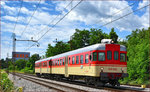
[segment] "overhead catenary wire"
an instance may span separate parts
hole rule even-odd
[[[67,16],[70,12],[80,4],[83,0],[81,0],[72,8],[71,8],[69,12],[68,12],[59,20],[49,29],[40,37],[37,41],[41,40],[51,29],[52,31],[52,27],[53,28],[61,21]],[[35,45],[34,43],[33,45],[31,45],[28,49],[27,47],[26,51],[30,49],[31,47]]]
[[[102,25],[103,26],[98,27],[100,28],[109,24],[116,21],[129,15],[133,13],[146,7],[150,5],[149,3],[148,5],[146,5],[133,11],[120,17],[116,19],[112,20],[112,21]]]
[[[121,9],[117,12],[116,12],[113,14],[111,15],[113,16],[126,9],[131,6],[132,6],[138,2],[136,0],[135,2],[122,9]]]
[[[35,9],[28,22],[21,34],[21,38],[23,34],[26,30],[33,16],[38,8],[40,4],[41,0],[39,0],[39,1]]]
[[[60,15],[57,15],[48,25],[52,24]],[[63,10],[67,9],[67,8],[71,3],[72,5],[72,1],[74,0],[70,1],[70,2]],[[47,28],[46,26],[45,28],[44,28],[36,34],[36,35],[40,34],[43,30]],[[34,34],[34,36],[35,36],[35,35]]]
[[[21,9],[23,4],[23,0],[21,0],[20,6],[16,20],[13,31],[14,34],[16,27],[18,20],[18,18],[20,14]]]

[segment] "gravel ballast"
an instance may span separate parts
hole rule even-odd
[[[13,75],[11,74],[9,74],[9,79],[14,82],[14,86],[18,88],[19,87],[23,87],[23,91],[25,92],[29,91],[27,92],[31,91],[29,92],[33,91],[31,92],[38,92],[36,91],[40,92],[44,92],[42,91],[47,92],[56,92],[56,90],[48,88],[38,84],[32,82],[19,77],[15,76],[15,80],[13,79]]]

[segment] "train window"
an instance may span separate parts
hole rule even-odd
[[[72,59],[72,64],[75,64],[75,60],[74,55]]]
[[[85,63],[88,63],[88,58],[89,58],[88,54],[86,54],[85,59]]]
[[[93,52],[93,61],[97,61],[97,52]]]
[[[69,65],[70,63],[70,56],[69,58]]]
[[[107,51],[107,59],[110,60],[112,59],[112,52],[111,51]]]
[[[58,61],[58,66],[59,64],[59,59]]]
[[[55,62],[55,65],[57,65],[57,59]]]
[[[79,64],[79,56],[76,56],[76,64]]]
[[[118,60],[118,51],[115,51],[114,54],[114,60]]]
[[[80,58],[80,63],[83,64],[83,55],[81,55]]]
[[[60,65],[62,65],[62,59],[60,59]]]
[[[120,53],[120,60],[121,62],[125,62],[126,61],[126,57],[125,53]]]
[[[99,52],[98,55],[98,61],[105,61],[105,53],[103,52]]]
[[[63,66],[64,64],[64,58],[63,60]]]

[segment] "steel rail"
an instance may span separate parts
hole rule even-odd
[[[120,87],[116,87],[115,85],[115,87],[106,85],[107,86],[99,87],[95,87],[92,85],[86,85],[86,84],[82,82],[72,81],[73,82],[69,81],[61,80],[63,81],[56,81],[58,82],[62,82],[76,85],[80,85],[80,86],[92,88],[97,89],[105,90],[109,91],[113,91],[117,92],[120,91],[118,92],[123,91],[133,91],[131,92],[143,91],[143,89],[142,88],[137,90],[138,89],[133,88],[133,89],[125,87],[121,87],[120,85]],[[27,74],[21,74],[25,76],[30,76],[38,78],[40,77],[35,76],[37,75]],[[39,79],[42,81],[44,80],[44,82],[48,82],[47,81],[43,79]],[[79,89],[79,90],[83,92],[87,90],[83,90]],[[57,84],[60,85],[62,88],[62,85],[61,84]],[[78,88],[73,88],[76,90],[77,89],[78,90]],[[18,74],[20,74],[19,72]],[[65,86],[64,84],[63,86]],[[18,75],[17,74],[17,76],[18,76]],[[53,80],[52,79],[52,81],[53,81]],[[50,83],[51,83],[51,82],[50,81]],[[68,86],[67,85],[67,87],[68,87]]]
[[[60,84],[48,81],[44,80],[45,79],[38,78],[34,76],[31,77],[27,75],[21,74],[16,73],[15,75],[27,80],[31,81],[38,84],[42,85],[46,87],[54,89],[58,91],[63,91],[64,92],[69,91],[73,92],[71,91],[75,92],[73,91],[82,92],[86,92],[86,90],[81,89],[74,87],[72,87]],[[34,77],[36,78],[33,78]]]

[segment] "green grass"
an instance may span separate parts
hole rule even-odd
[[[2,73],[1,71],[1,77],[0,82],[1,80],[0,85],[0,90],[4,92],[9,92],[13,90],[14,90],[14,86],[12,81],[10,79],[9,81],[8,74],[3,71]]]

